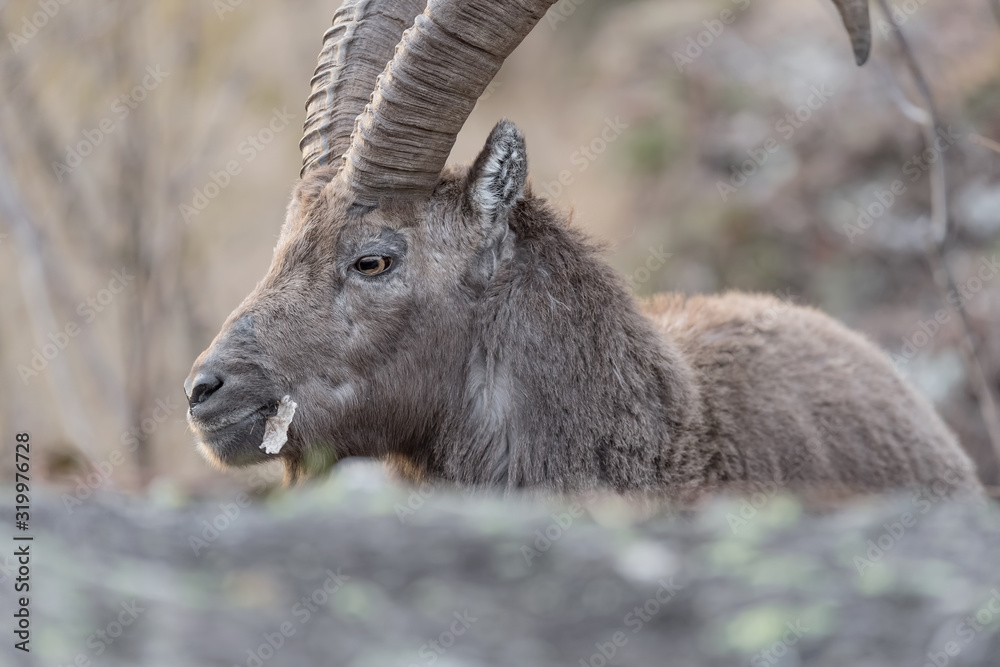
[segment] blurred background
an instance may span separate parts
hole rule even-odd
[[[500,117],[513,119],[527,136],[533,184],[607,247],[607,257],[641,296],[668,289],[691,294],[732,289],[773,292],[792,303],[816,305],[877,341],[934,402],[976,460],[985,481],[997,485],[1000,475],[961,350],[965,336],[950,303],[964,308],[982,351],[981,364],[994,397],[1000,392],[1000,27],[989,0],[910,0],[885,17],[876,10],[874,62],[856,69],[840,20],[828,0],[561,0],[507,62],[459,137],[452,161],[471,161]],[[0,0],[0,298],[0,432],[8,449],[16,432],[30,431],[36,447],[34,476],[78,494],[106,485],[130,492],[165,489],[205,495],[275,482],[280,472],[223,473],[210,468],[196,452],[186,426],[182,380],[228,314],[264,275],[300,165],[299,140],[311,72],[337,1],[162,0],[138,3],[121,0]],[[958,290],[949,298],[937,288],[924,253],[930,201],[929,173],[945,162],[954,238],[947,256]],[[947,131],[929,154],[905,98],[918,102],[893,37],[901,25],[930,81]]]

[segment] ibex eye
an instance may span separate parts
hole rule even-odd
[[[388,257],[367,256],[359,259],[355,264],[355,269],[366,275],[377,275],[385,271],[391,266],[392,258]]]

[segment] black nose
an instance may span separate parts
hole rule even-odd
[[[223,379],[214,373],[208,372],[199,372],[194,379],[185,383],[185,388],[188,397],[189,405],[192,408],[204,402],[224,384]]]

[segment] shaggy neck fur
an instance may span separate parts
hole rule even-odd
[[[697,390],[690,370],[677,352],[654,332],[649,322],[638,313],[616,274],[597,257],[596,251],[539,201],[528,197],[513,214],[505,257],[476,306],[473,347],[469,357],[464,398],[431,447],[426,473],[465,484],[562,490],[613,489],[620,492],[660,490],[699,478],[706,462],[691,459],[693,448],[682,445],[697,432]]]

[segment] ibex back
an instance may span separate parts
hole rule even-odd
[[[849,494],[931,485],[941,493],[979,487],[972,464],[929,404],[900,379],[884,353],[817,311],[750,294],[692,298],[661,296],[640,307],[590,243],[529,188],[525,139],[511,122],[498,123],[472,167],[443,169],[456,134],[501,63],[552,3],[544,0],[514,2],[430,0],[390,1],[357,0],[342,7],[327,33],[307,107],[303,177],[296,188],[270,270],[197,361],[186,384],[192,425],[208,458],[228,467],[259,463],[273,456],[261,450],[266,424],[286,395],[298,406],[279,454],[291,479],[321,463],[357,455],[387,460],[412,477],[507,489],[534,488],[557,491],[607,490],[689,500],[713,491],[777,484],[793,489]],[[860,62],[867,54],[867,5],[853,1],[842,4]]]

